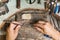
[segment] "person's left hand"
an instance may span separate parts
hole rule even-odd
[[[18,34],[18,31],[20,28],[21,27],[18,22],[12,22],[7,30],[7,33],[6,40],[15,40]],[[13,25],[13,23],[14,23],[14,24]],[[16,26],[16,24],[17,24],[17,25]]]

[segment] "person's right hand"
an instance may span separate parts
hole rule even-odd
[[[45,34],[51,35],[50,34],[51,31],[52,33],[51,29],[52,31],[53,27],[49,22],[39,21],[38,23],[34,24],[35,28],[39,31]]]
[[[46,34],[54,38],[55,39],[59,39],[60,37],[60,35],[59,37],[60,33],[55,29],[54,28],[52,25],[53,24],[48,23],[50,22],[39,21],[35,24],[34,25],[36,29],[44,34]]]

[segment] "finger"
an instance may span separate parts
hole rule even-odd
[[[36,29],[42,33],[44,33],[43,29],[41,29],[37,27],[35,27]]]
[[[11,23],[9,29],[11,29],[11,30],[15,28],[16,25],[15,25]]]
[[[12,22],[10,25],[10,29],[13,29],[17,26],[15,25],[20,23],[16,22]]]
[[[39,27],[43,29],[44,27],[44,25],[40,24],[36,23],[38,24],[34,24],[34,26]]]
[[[38,21],[38,23],[43,24],[47,23],[44,21]]]
[[[19,33],[18,32],[21,27],[19,24],[15,29],[15,33]]]
[[[15,22],[11,22],[14,23],[21,24],[19,22],[13,21]]]

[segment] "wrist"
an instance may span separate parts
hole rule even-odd
[[[15,39],[6,38],[6,40],[13,40]]]
[[[6,40],[16,40],[8,36],[6,36]]]

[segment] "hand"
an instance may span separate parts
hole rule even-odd
[[[55,29],[54,28],[52,25],[53,24],[48,23],[50,22],[39,21],[35,24],[34,25],[36,29],[44,34],[46,34],[50,36],[56,40],[60,40],[60,33]]]
[[[53,27],[49,22],[39,21],[38,23],[34,24],[35,28],[39,31],[45,34],[51,35],[50,34],[50,33],[53,28]]]
[[[15,24],[19,24],[18,22],[13,22],[9,25],[11,26],[7,29],[7,33],[6,40],[15,40],[18,34],[18,30],[19,30],[21,26],[19,25],[17,25],[17,28],[16,25]],[[14,24],[12,23],[16,23]]]

